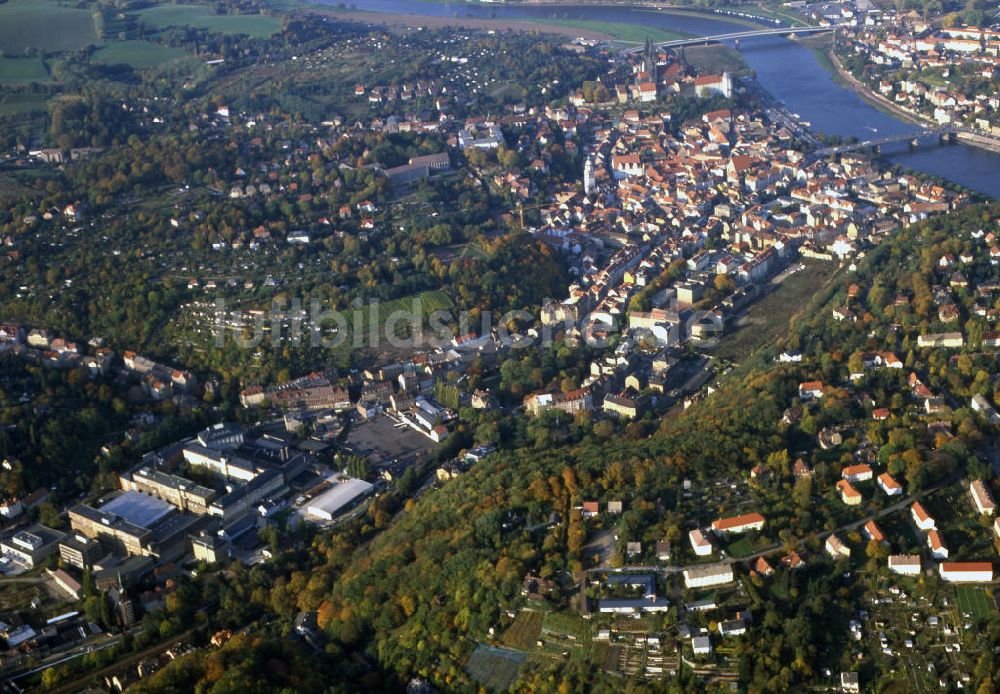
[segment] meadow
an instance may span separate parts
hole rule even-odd
[[[38,57],[24,58],[16,58],[0,57],[0,84],[22,84],[48,81],[50,77],[47,65],[43,59]]]
[[[600,32],[606,34],[619,41],[629,43],[644,43],[647,37],[655,43],[670,41],[685,38],[686,34],[671,31],[656,27],[646,27],[625,23],[618,23],[587,20],[554,18],[550,19],[535,19],[525,20],[545,25],[550,25],[593,32]]]
[[[80,49],[99,41],[93,15],[90,11],[59,4],[50,0],[10,0],[0,5],[0,49],[8,56],[22,55],[28,48],[33,48],[44,54],[49,54]]]
[[[136,40],[128,40],[113,43],[99,49],[91,57],[92,62],[105,65],[126,64],[137,69],[151,68],[187,55],[184,51],[166,46],[163,46],[146,41]]]
[[[274,17],[255,15],[216,15],[211,7],[198,5],[161,5],[142,10],[136,13],[141,22],[151,29],[160,30],[176,26],[187,26],[206,29],[210,31],[225,34],[246,34],[257,38],[270,36],[280,29],[280,20]]]
[[[47,108],[47,95],[43,94],[21,93],[10,93],[6,94],[0,94],[0,116],[8,116],[26,113],[45,111]]]

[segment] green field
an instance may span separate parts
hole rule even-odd
[[[961,612],[971,614],[974,619],[988,619],[993,613],[993,608],[991,599],[987,596],[986,591],[982,588],[974,586],[958,586],[956,590],[958,607]]]
[[[732,557],[739,558],[744,557],[754,553],[755,549],[754,545],[750,543],[749,538],[743,537],[738,540],[728,545],[727,550]]]
[[[273,17],[254,15],[217,15],[209,6],[193,5],[162,5],[138,11],[137,15],[142,23],[153,29],[160,30],[175,26],[188,26],[225,34],[245,34],[255,37],[266,37],[280,30],[280,19]]]
[[[438,290],[421,292],[420,294],[378,303],[378,311],[379,323],[383,325],[393,312],[399,311],[408,312],[415,312],[419,306],[420,315],[426,317],[431,313],[440,309],[449,310],[453,307],[453,303],[445,293]],[[369,308],[365,306],[365,325],[368,325]],[[415,303],[419,298],[419,304]]]
[[[547,24],[585,31],[597,31],[607,34],[615,39],[629,43],[644,43],[647,36],[655,43],[686,38],[688,34],[682,34],[657,27],[646,27],[620,22],[602,22],[591,19],[570,19],[523,17],[523,21],[539,24]]]
[[[644,43],[647,37],[654,42],[664,42],[684,38],[688,35],[655,27],[647,27],[624,23],[605,22],[593,20],[586,20],[550,18],[537,19],[525,17],[525,21],[530,21],[541,24],[547,24],[596,32],[603,32],[620,41],[632,43]]]
[[[49,0],[10,0],[0,6],[0,48],[9,56],[20,56],[27,48],[35,48],[46,54],[78,49],[96,43],[99,39],[91,11],[58,4]]]
[[[20,93],[12,93],[8,94],[0,95],[0,116],[8,116],[26,113],[44,111],[47,109],[47,95],[42,94]]]
[[[524,654],[506,649],[495,648],[480,644],[472,654],[466,664],[465,668],[469,675],[485,688],[491,691],[507,691],[519,675],[520,669],[526,658]]]
[[[0,57],[0,83],[13,84],[21,84],[48,81],[50,76],[48,69],[43,59],[39,58],[14,58]]]
[[[143,69],[157,66],[167,62],[188,55],[181,50],[144,41],[136,40],[130,40],[113,43],[98,50],[91,57],[92,62],[106,65],[125,64],[137,69]]]

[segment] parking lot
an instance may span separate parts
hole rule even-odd
[[[345,443],[345,452],[365,456],[375,467],[383,467],[394,464],[407,465],[420,459],[437,445],[429,438],[407,426],[398,424],[388,414],[380,414],[367,422],[358,418],[352,421],[351,428]]]

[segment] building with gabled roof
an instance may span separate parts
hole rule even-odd
[[[837,559],[843,557],[849,558],[851,555],[851,551],[849,547],[841,541],[835,533],[828,536],[824,546],[826,551],[832,558]]]
[[[842,502],[847,505],[852,506],[861,504],[863,499],[862,494],[855,488],[851,484],[848,480],[842,479],[837,482],[836,487],[840,494]]]
[[[887,566],[891,572],[903,575],[916,576],[920,574],[922,567],[922,563],[920,555],[889,555],[887,562]]]
[[[872,468],[866,464],[858,464],[843,468],[842,473],[842,479],[852,482],[865,481],[872,479],[873,475]]]
[[[932,528],[927,535],[927,543],[933,557],[937,559],[947,559],[949,556],[949,551],[942,538],[938,530]]]
[[[893,478],[890,474],[886,472],[879,475],[877,482],[879,486],[886,495],[893,496],[898,495],[903,493],[903,488],[901,484]]]
[[[801,382],[798,388],[799,397],[804,400],[823,397],[823,383],[820,381]]]
[[[996,505],[989,491],[982,480],[975,480],[970,485],[970,492],[978,512],[985,515],[993,515],[996,509]]]
[[[910,508],[912,518],[919,529],[925,531],[933,530],[936,526],[934,518],[929,515],[924,507],[919,501],[915,501]]]
[[[774,569],[765,557],[759,557],[753,564],[755,572],[763,576],[770,576],[774,573]]]
[[[765,518],[759,513],[754,512],[726,518],[720,518],[712,522],[712,529],[716,534],[735,533],[742,533],[751,530],[758,530],[762,529],[765,523]]]
[[[939,572],[942,579],[949,582],[963,583],[976,582],[992,582],[994,575],[992,562],[942,562],[939,566]]]
[[[874,520],[872,519],[867,522],[863,527],[862,531],[867,540],[874,540],[880,543],[885,543],[886,539],[883,533]]]
[[[689,540],[693,550],[697,556],[707,556],[711,555],[713,551],[713,547],[710,541],[706,539],[704,535],[700,529],[694,529],[689,532]]]

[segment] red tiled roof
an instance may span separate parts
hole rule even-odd
[[[713,521],[712,525],[713,529],[720,530],[724,530],[756,523],[761,523],[765,522],[765,518],[760,513],[751,513],[727,518],[721,518]]]

